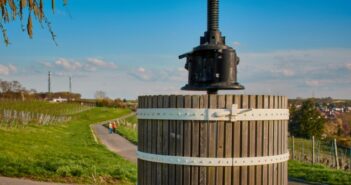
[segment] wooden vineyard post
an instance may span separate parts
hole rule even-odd
[[[293,135],[292,138],[292,159],[295,160],[295,139]]]
[[[338,152],[337,142],[335,138],[334,141],[334,155],[335,161],[336,169],[339,169],[339,165]]]
[[[312,136],[312,164],[315,164],[315,138],[316,137]]]
[[[287,97],[277,96],[235,95],[176,95],[170,96],[142,96],[138,98],[139,103],[138,114],[138,185],[156,185],[160,184],[175,185],[281,185],[287,185],[288,135],[287,131],[288,115],[284,115],[287,111]]]

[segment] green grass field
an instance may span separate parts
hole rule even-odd
[[[135,144],[137,144],[137,141],[138,135],[136,130],[132,128],[126,126],[120,125],[117,128],[117,133],[119,134],[131,142]],[[133,124],[137,124],[137,119],[136,115],[129,117],[124,120],[127,122]]]
[[[78,105],[80,104],[62,103],[52,103],[45,101],[35,101],[37,100],[30,101],[26,101],[6,100],[0,100],[0,111],[3,110],[12,110],[28,112],[35,113],[39,113],[57,116],[63,116],[72,115],[91,109],[91,107],[84,106]]]
[[[52,109],[56,115],[63,114],[69,114],[73,117],[69,122],[62,124],[46,126],[29,125],[25,127],[16,128],[0,127],[0,175],[12,177],[24,177],[36,180],[71,183],[94,184],[135,184],[136,180],[136,166],[107,150],[104,146],[95,143],[89,125],[98,122],[115,118],[129,113],[129,110],[123,109],[92,108],[83,112],[77,113],[60,112],[60,109],[70,110],[72,105],[62,104],[57,104],[49,105],[44,103],[45,109],[40,108],[36,109],[28,105],[23,108],[29,111],[45,111],[50,114]],[[21,110],[20,105],[8,105],[17,108]],[[78,105],[73,105],[73,110],[77,110],[74,106]]]
[[[333,169],[327,167],[322,165],[314,165],[303,163],[296,161],[289,161],[289,177],[291,177],[304,180],[308,182],[312,182],[331,185],[350,185],[351,183],[351,173],[346,171]]]
[[[137,116],[135,115],[130,117],[129,117],[125,120],[128,122],[133,124],[137,124]]]
[[[138,136],[137,132],[134,129],[126,127],[121,125],[122,126],[118,126],[117,131],[117,133],[128,140],[134,144],[137,144]]]

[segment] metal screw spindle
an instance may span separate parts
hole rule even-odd
[[[208,31],[217,31],[219,27],[219,0],[208,0]]]

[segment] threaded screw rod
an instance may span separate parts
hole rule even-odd
[[[208,0],[208,31],[217,31],[219,28],[219,0]]]

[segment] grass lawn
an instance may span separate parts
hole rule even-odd
[[[10,100],[3,100],[3,98],[0,102],[0,111],[3,110],[11,110],[22,111],[26,112],[39,113],[53,115],[57,115],[61,116],[68,115],[73,115],[86,110],[90,109],[90,107],[84,106],[74,103],[50,103],[46,101],[28,100],[30,101]]]
[[[351,185],[351,173],[346,171],[333,169],[326,167],[322,165],[315,165],[307,164],[296,161],[289,161],[289,177],[297,178],[300,179],[304,180],[308,182],[313,182],[326,184],[331,185]]]
[[[138,139],[137,140],[138,136],[137,131],[131,128],[129,128],[125,126],[119,125],[121,126],[118,126],[116,130],[118,134],[125,138],[134,144],[137,145]]]
[[[136,130],[132,128],[123,125],[119,125],[116,130],[118,134],[125,138],[131,142],[135,144],[137,144],[138,140],[137,142],[138,135]],[[135,115],[130,117],[129,117],[124,120],[127,122],[133,124],[137,124],[137,116]]]
[[[129,110],[123,109],[92,108],[92,109],[72,115],[72,119],[67,123],[48,126],[30,126],[15,128],[0,127],[0,175],[12,177],[24,177],[37,180],[72,183],[95,184],[135,184],[136,180],[136,166],[113,153],[109,151],[103,146],[95,143],[91,133],[89,125],[98,122],[118,117],[129,113]]]
[[[137,124],[137,116],[135,115],[130,117],[129,117],[126,119],[125,120],[130,123],[135,124]]]

